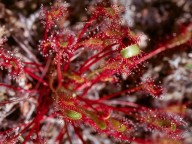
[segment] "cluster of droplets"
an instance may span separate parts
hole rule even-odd
[[[146,80],[147,81],[143,83],[143,90],[145,91],[155,98],[160,98],[164,92],[162,87],[159,85],[155,84],[154,80],[153,80],[149,78]]]
[[[52,5],[48,11],[46,8],[45,9],[43,5],[41,5],[41,11],[40,16],[42,20],[42,24],[45,26],[47,33],[51,28],[53,26],[55,26],[55,23],[62,17],[66,15],[67,15],[67,3],[62,4],[59,2],[58,1],[56,5]]]
[[[58,52],[58,51],[55,41],[56,43],[56,41],[55,37],[52,36],[50,37],[45,40],[38,41],[40,42],[40,46],[39,44],[38,48],[40,52],[40,55],[41,53],[44,57],[48,57],[49,55],[53,55],[53,53]]]
[[[9,77],[14,78],[18,78],[16,77],[20,76],[21,73],[23,73],[23,69],[24,65],[21,60],[21,59],[15,56],[15,54],[9,51],[5,51],[5,50],[1,48],[0,51],[0,66],[1,70],[5,69],[9,71],[8,72]]]

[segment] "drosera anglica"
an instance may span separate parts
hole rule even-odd
[[[59,19],[67,15],[67,6],[57,3],[48,9],[43,9],[43,21],[45,28],[44,39],[40,42],[39,49],[44,57],[42,64],[38,64],[34,62],[22,62],[24,67],[17,67],[17,63],[11,63],[8,60],[8,65],[18,72],[23,69],[23,71],[34,83],[34,88],[38,93],[37,95],[36,110],[30,122],[19,124],[17,133],[13,127],[0,133],[2,137],[7,132],[13,131],[13,133],[5,138],[5,142],[10,142],[15,139],[21,138],[25,139],[23,143],[32,142],[40,143],[40,137],[45,132],[42,132],[45,127],[51,127],[51,122],[47,119],[60,117],[64,122],[58,135],[57,140],[62,141],[66,137],[70,143],[72,138],[69,131],[73,132],[85,144],[81,131],[83,125],[87,125],[99,132],[115,138],[121,140],[140,143],[156,143],[152,136],[153,131],[159,133],[158,137],[173,139],[180,139],[183,131],[181,128],[185,126],[184,121],[177,119],[181,118],[175,114],[170,115],[164,109],[152,109],[133,102],[119,100],[120,96],[128,97],[128,94],[140,92],[146,93],[158,98],[162,94],[161,87],[154,85],[153,81],[148,81],[139,85],[132,83],[136,87],[126,88],[117,88],[113,90],[121,80],[121,74],[125,73],[131,76],[133,71],[142,65],[143,62],[165,50],[174,48],[187,43],[191,38],[191,34],[187,28],[183,31],[181,35],[176,38],[175,37],[153,51],[143,54],[138,45],[138,37],[132,33],[128,27],[122,25],[118,9],[116,6],[108,7],[98,6],[94,8],[93,13],[91,17],[81,30],[72,32],[64,29],[58,25]],[[111,90],[110,93],[102,93],[100,88],[94,89],[94,85],[105,86]],[[4,66],[8,58],[6,57],[1,65]],[[187,38],[183,37],[187,32]],[[17,62],[17,58],[11,61]],[[126,116],[126,122],[122,121]],[[99,27],[99,30],[92,32]],[[40,66],[43,72],[39,71]],[[114,117],[118,113],[118,118]],[[143,133],[138,136],[138,132]],[[6,87],[13,88],[11,85]],[[146,132],[151,134],[145,135]],[[149,137],[144,139],[143,136]],[[143,127],[142,131],[138,131]],[[54,26],[57,25],[57,30]],[[69,126],[74,129],[69,129]],[[111,104],[113,101],[116,103]]]

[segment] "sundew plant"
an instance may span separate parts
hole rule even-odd
[[[13,91],[16,95],[13,99],[9,100],[0,101],[0,105],[5,106],[11,103],[20,103],[24,101],[29,101],[32,97],[36,99],[35,103],[34,111],[31,117],[21,119],[18,123],[0,130],[0,143],[4,144],[13,143],[34,144],[47,143],[73,143],[75,137],[79,143],[88,144],[87,136],[83,133],[84,129],[93,130],[99,135],[108,138],[113,138],[118,142],[133,142],[142,144],[146,143],[149,144],[160,143],[164,140],[169,143],[182,141],[184,132],[187,126],[182,114],[171,112],[164,109],[158,109],[146,107],[136,103],[123,99],[135,93],[140,93],[149,95],[155,99],[159,99],[166,96],[161,86],[149,78],[141,82],[134,81],[126,87],[119,86],[123,81],[137,73],[140,75],[144,74],[142,70],[147,60],[156,55],[167,50],[179,48],[191,44],[192,34],[192,25],[182,25],[175,36],[172,36],[167,40],[158,44],[154,50],[148,53],[141,50],[138,43],[141,39],[137,35],[121,22],[121,13],[124,9],[115,5],[109,7],[105,7],[101,5],[94,7],[92,14],[81,28],[74,30],[62,25],[68,14],[67,5],[58,2],[54,5],[51,5],[49,8],[43,7],[41,12],[42,20],[44,27],[44,35],[38,46],[39,53],[43,56],[40,63],[21,59],[12,52],[7,50],[2,47],[0,50],[0,64],[2,71],[6,71],[12,79],[12,83],[0,83],[0,87]],[[57,132],[50,136],[45,135],[48,129],[54,129],[53,126],[57,127]],[[33,84],[30,87],[20,84],[24,77]],[[102,92],[102,87],[108,87],[108,92]],[[61,123],[53,125],[55,119]]]

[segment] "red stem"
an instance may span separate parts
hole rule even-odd
[[[97,100],[98,102],[110,99],[120,95],[124,93],[133,93],[138,91],[142,89],[142,85],[140,86],[129,89],[123,90],[119,92],[109,95],[107,95]]]
[[[166,50],[171,49],[184,44],[191,39],[191,35],[190,37],[187,37],[179,41],[172,43],[174,42],[170,43],[166,44],[167,45],[162,46],[151,52],[141,58],[137,60],[136,60],[134,64],[138,65],[140,63],[147,60],[148,59],[149,59],[154,56]],[[186,30],[190,29],[190,27],[187,29]],[[186,33],[189,31],[184,32]],[[173,37],[172,42],[174,39]]]
[[[57,141],[59,141],[59,144],[62,143],[62,140],[65,134],[66,130],[64,127],[60,130],[60,132],[57,137],[56,140]]]
[[[33,78],[40,82],[41,83],[45,86],[48,86],[47,82],[46,82],[42,79],[40,79],[42,78],[38,76],[31,72],[29,69],[25,68],[24,67],[24,71],[28,74]]]
[[[80,130],[76,128],[78,127],[74,126],[74,124],[72,124],[74,128],[75,132],[78,136],[83,144],[87,144],[86,143],[83,138],[79,131]]]
[[[65,120],[65,126],[67,137],[68,139],[70,144],[72,144],[72,141],[68,131],[67,122]]]
[[[60,88],[62,83],[62,78],[61,67],[60,63],[61,65],[61,58],[60,54],[58,54],[57,67],[58,83],[58,88]]]
[[[108,52],[103,54],[102,56],[95,58],[95,60],[94,60],[88,64],[86,65],[88,66],[85,66],[81,67],[80,72],[81,74],[85,72],[86,70],[90,68],[90,66],[91,66],[101,59],[107,56],[109,56],[114,53],[118,51],[119,50],[112,50],[114,51],[110,51]]]
[[[77,39],[77,42],[81,39],[87,28],[91,25],[92,21],[96,19],[98,16],[98,14],[94,14],[92,17],[92,19],[91,17],[87,23],[86,21],[86,24],[79,35]]]

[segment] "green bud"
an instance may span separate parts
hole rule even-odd
[[[95,123],[98,127],[99,128],[102,130],[104,130],[108,127],[107,126],[106,122],[100,119],[99,119],[97,115],[91,111],[87,111],[87,115],[88,113],[89,117],[91,117],[91,118]]]
[[[105,8],[106,11],[109,15],[114,16],[115,14],[115,10],[112,8]]]
[[[138,45],[136,44],[129,46],[121,50],[120,53],[123,58],[130,58],[139,54],[140,54],[140,50]]]
[[[78,120],[82,118],[82,114],[78,112],[71,110],[67,110],[66,115],[67,117],[73,120]]]
[[[171,123],[171,128],[174,132],[177,128],[177,127],[175,123]]]
[[[96,125],[102,130],[105,130],[107,127],[106,123],[103,121],[99,120],[95,120]]]
[[[66,47],[68,44],[68,42],[60,42],[60,46],[62,47]]]
[[[124,132],[126,130],[126,126],[118,121],[114,119],[110,119],[110,123],[113,129],[117,130],[119,132]]]

